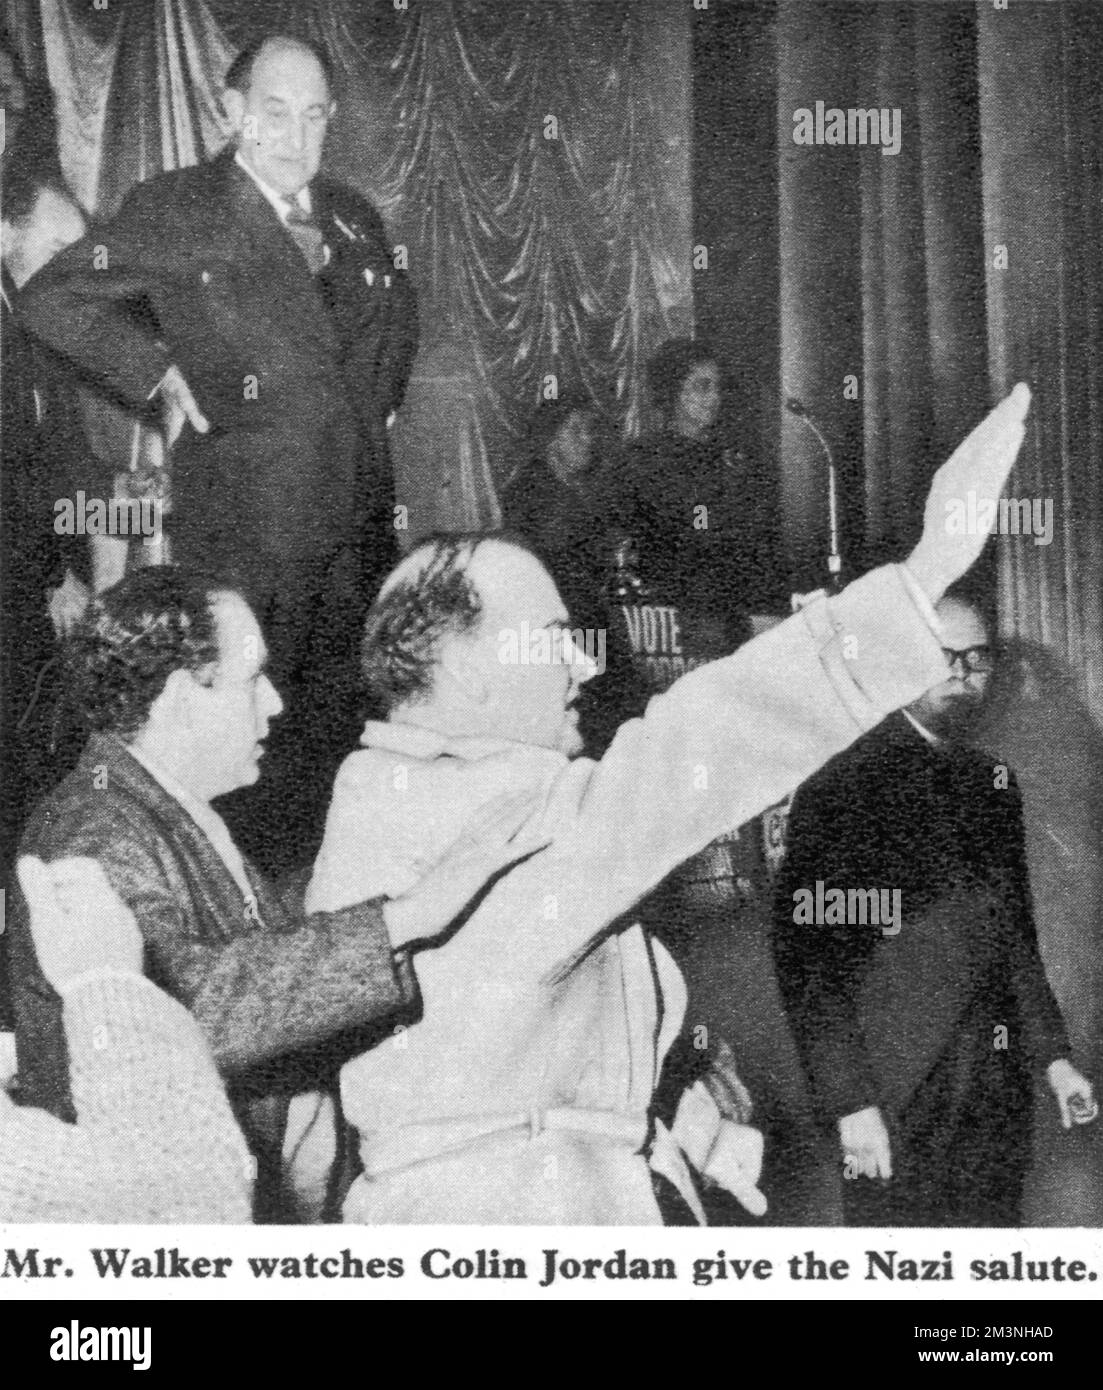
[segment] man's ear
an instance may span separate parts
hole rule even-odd
[[[449,637],[444,639],[439,659],[440,673],[438,679],[458,690],[469,703],[479,706],[485,705],[490,697],[489,683],[479,665],[473,644],[463,638]]]
[[[221,95],[221,105],[225,118],[227,128],[238,134],[242,132],[244,124],[246,101],[244,94],[235,88],[226,88]]]
[[[151,706],[149,718],[177,728],[190,727],[192,720],[193,699],[197,691],[197,683],[190,672],[182,668],[177,668],[170,673],[161,692]]]

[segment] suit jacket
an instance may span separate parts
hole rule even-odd
[[[60,362],[28,334],[22,311],[23,302],[6,271],[3,275],[4,298],[0,299],[0,388],[0,445],[2,452],[0,519],[4,540],[0,554],[5,592],[27,597],[44,613],[46,587],[60,582],[67,564],[86,578],[83,538],[75,543],[57,534],[54,527],[56,500],[68,492],[72,463],[81,457],[84,443],[74,391],[68,388]]]
[[[174,547],[180,561],[237,562],[260,589],[276,591],[311,555],[334,550],[361,530],[368,515],[389,507],[392,489],[385,452],[385,418],[401,401],[417,343],[416,301],[406,273],[396,270],[377,212],[363,198],[344,186],[319,177],[311,186],[312,203],[332,255],[326,270],[312,278],[303,254],[262,193],[227,149],[210,162],[158,176],[132,189],[116,218],[55,258],[24,290],[25,312],[30,329],[70,359],[89,381],[131,409],[142,411],[170,363],[180,367],[211,427],[205,436],[186,426],[173,454]]]
[[[981,752],[929,744],[901,714],[895,714],[799,788],[790,813],[787,855],[778,879],[775,916],[775,953],[782,992],[819,1112],[829,1122],[874,1104],[900,1115],[938,1064],[960,1047],[960,1057],[980,1055],[963,1037],[980,1029],[992,1054],[997,1024],[1008,1027],[1007,1052],[1023,1061],[1021,1087],[1029,1086],[1029,1066],[1041,1066],[1069,1052],[1068,1040],[1038,952],[1025,855],[1021,800],[1013,777]],[[817,888],[899,890],[902,919],[898,935],[883,935],[881,925],[810,925],[793,922],[796,890]]]
[[[50,861],[66,855],[86,855],[101,862],[113,887],[134,912],[145,943],[147,975],[195,1015],[222,1071],[230,1073],[238,1095],[269,1095],[285,1083],[286,1056],[385,1017],[413,1002],[417,988],[407,954],[393,954],[378,902],[368,902],[341,912],[304,915],[301,892],[282,892],[247,865],[257,902],[251,910],[231,874],[199,827],[115,737],[94,734],[76,770],[34,811],[20,848]],[[61,1002],[37,964],[22,897],[18,895],[10,931],[20,1099],[70,1121],[74,1119]]]

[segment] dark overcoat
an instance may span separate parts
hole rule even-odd
[[[820,1117],[834,1130],[838,1119],[873,1105],[882,1109],[891,1134],[894,1177],[886,1184],[859,1178],[842,1185],[848,1224],[995,1225],[1017,1222],[1022,1184],[1031,1153],[1032,1079],[1037,1070],[1069,1052],[1068,1039],[1039,955],[1026,863],[1021,801],[1012,773],[985,754],[945,744],[934,747],[898,712],[827,765],[796,793],[789,822],[788,847],[775,898],[774,944],[779,983]],[[798,891],[815,893],[821,883],[824,907],[831,889],[899,891],[900,924],[860,924],[857,898],[853,922],[828,925],[796,921]]]

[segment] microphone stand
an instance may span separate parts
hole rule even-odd
[[[839,541],[837,478],[837,470],[832,450],[823,433],[800,399],[788,394],[785,400],[785,409],[804,424],[812,433],[822,450],[827,462],[829,529],[829,552],[827,558],[828,590],[836,593],[841,585],[842,559]]]

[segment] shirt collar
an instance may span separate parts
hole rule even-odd
[[[12,275],[5,264],[0,269],[0,296],[9,311],[14,314],[14,298],[18,292]]]
[[[158,763],[133,744],[126,744],[127,751],[190,816],[204,831],[215,824],[224,827],[224,823],[210,805],[203,802],[180,783]]]
[[[234,156],[235,163],[251,178],[265,198],[277,213],[282,221],[286,222],[289,206],[283,195],[274,189],[255,172],[237,151]],[[309,214],[312,210],[312,202],[309,187],[304,187],[295,196],[295,200],[303,211]]]
[[[505,753],[519,754],[558,767],[570,761],[559,751],[501,738],[466,736],[450,736],[431,729],[397,720],[366,722],[360,741],[362,746],[377,748],[414,758],[426,760],[447,756],[472,761]]]
[[[127,744],[127,751],[180,806],[207,838],[245,898],[255,903],[255,894],[243,857],[234,842],[226,823],[208,803],[204,803],[180,783],[158,763],[144,754],[134,744]]]
[[[904,708],[900,711],[923,738],[932,746],[937,748],[942,746],[944,741],[933,733],[910,713],[908,709]]]

